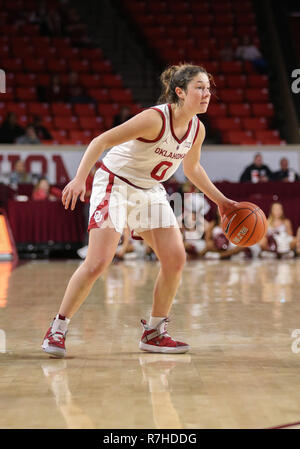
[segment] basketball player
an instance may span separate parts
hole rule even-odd
[[[160,270],[154,287],[152,311],[149,323],[142,319],[143,333],[139,346],[141,350],[163,353],[183,353],[190,349],[189,345],[175,340],[167,333],[168,316],[179,284],[186,257],[184,246],[176,218],[167,199],[165,190],[161,183],[172,176],[182,161],[185,174],[192,183],[218,205],[221,216],[236,203],[226,198],[213,184],[199,162],[202,143],[205,136],[205,129],[196,114],[205,113],[211,97],[211,76],[200,66],[183,64],[169,67],[161,74],[162,92],[158,106],[147,109],[122,124],[107,131],[92,140],[81,161],[75,177],[63,190],[62,201],[64,208],[74,210],[77,199],[84,201],[85,181],[92,167],[106,149],[111,148],[95,175],[90,203],[89,242],[87,257],[72,276],[67,287],[59,310],[45,336],[42,348],[52,356],[64,357],[66,353],[65,340],[69,321],[86,298],[96,280],[110,264],[115,254],[118,243],[129,218],[138,208],[145,220],[128,222],[129,228],[145,240],[154,251],[160,262]],[[147,213],[143,215],[143,206]]]

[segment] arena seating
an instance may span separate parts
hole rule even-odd
[[[269,80],[265,74],[257,73],[252,63],[248,61],[233,60],[223,61],[220,54],[224,44],[229,43],[235,51],[239,43],[240,38],[246,35],[250,36],[254,44],[260,49],[260,45],[252,2],[248,0],[241,2],[237,0],[192,1],[170,0],[153,0],[149,2],[142,0],[123,0],[122,4],[158,58],[164,65],[181,61],[188,61],[202,65],[214,76],[216,84],[216,96],[212,96],[210,106],[207,111],[211,128],[221,134],[223,143],[234,144],[280,144],[285,143],[280,137],[278,131],[272,130],[274,114],[274,108],[269,97]],[[268,129],[270,133],[260,133]]]
[[[55,0],[46,0],[47,10],[55,9],[61,13],[61,18],[64,22],[64,35],[42,36],[40,25],[28,22],[39,8],[39,0],[18,0],[11,3],[15,8],[9,7],[9,2],[5,2],[5,7],[1,8],[3,1],[0,0],[0,20],[2,34],[0,38],[0,67],[6,71],[7,85],[7,92],[0,97],[0,124],[4,119],[7,113],[11,111],[16,113],[20,125],[25,126],[31,122],[34,116],[39,115],[53,137],[53,141],[45,141],[45,143],[64,144],[86,144],[96,135],[111,127],[114,117],[119,111],[121,106],[125,104],[135,113],[140,110],[140,106],[134,102],[131,91],[124,87],[121,76],[113,71],[110,61],[104,58],[102,50],[86,42],[85,25],[77,19],[74,10],[68,11],[69,5],[64,7],[62,2]],[[47,87],[54,75],[58,74],[63,88],[68,82],[68,75],[72,70],[79,75],[79,84],[85,89],[86,93],[91,99],[91,103],[40,102],[38,89],[42,86]]]

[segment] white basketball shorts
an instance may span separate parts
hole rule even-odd
[[[102,165],[95,174],[93,184],[92,194],[90,200],[89,224],[88,230],[95,228],[101,228],[111,226],[121,234],[127,225],[134,235],[149,230],[157,228],[179,227],[174,213],[168,201],[166,191],[162,184],[158,184],[154,187],[150,189],[143,189],[136,186],[112,173]]]

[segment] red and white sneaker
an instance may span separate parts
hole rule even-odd
[[[158,323],[156,327],[150,328],[145,320],[141,320],[142,325],[144,330],[141,340],[139,344],[139,348],[144,351],[159,353],[184,353],[190,350],[190,346],[188,344],[176,341],[168,334],[166,329],[169,318],[164,318]]]
[[[67,331],[67,327],[70,320],[66,318],[64,319],[60,319],[57,317],[55,317],[50,326],[43,340],[42,349],[47,353],[54,357],[61,358],[65,357],[66,353],[65,342]]]

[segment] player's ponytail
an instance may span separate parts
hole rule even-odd
[[[204,67],[191,64],[181,64],[169,66],[161,75],[160,79],[162,87],[162,91],[157,103],[159,104],[166,103],[179,103],[180,99],[175,91],[176,87],[180,87],[186,92],[188,83],[199,73],[205,73],[208,77],[210,81],[214,84],[212,75],[207,72]]]

